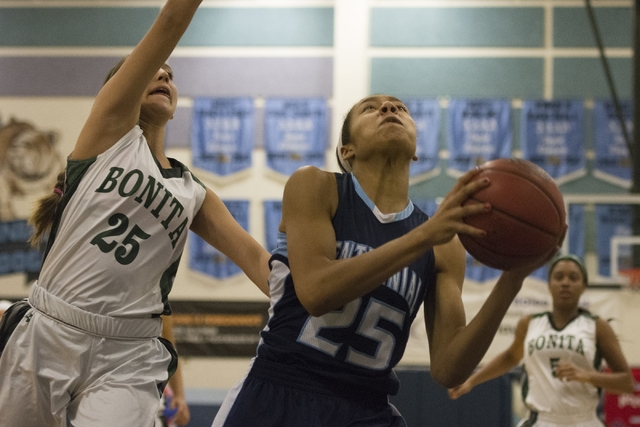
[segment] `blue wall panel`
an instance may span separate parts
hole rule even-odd
[[[179,46],[322,46],[327,47],[333,45],[333,8],[200,8],[180,42]]]
[[[595,47],[596,43],[592,27],[589,21],[587,12],[584,7],[574,8],[555,7],[554,12],[554,23],[553,27],[554,39],[554,47]],[[632,20],[633,14],[630,7],[610,7],[608,8],[593,8],[597,25],[605,47],[631,47],[632,35]]]
[[[544,40],[544,12],[542,8],[490,8],[373,8],[371,18],[371,45],[375,47],[415,47],[422,46],[455,47],[467,46],[476,47],[542,47]]]
[[[554,60],[553,91],[554,98],[611,98],[604,71],[603,65],[599,58],[559,58]],[[620,98],[630,98],[632,93],[632,63],[631,58],[608,58],[608,61],[617,93]]]
[[[459,97],[524,98],[541,97],[543,93],[543,61],[539,58],[374,58],[372,62],[371,81],[371,93],[386,93],[398,96],[424,96],[428,97],[441,96]]]
[[[135,46],[151,25],[158,14],[159,8],[0,8],[0,46]]]

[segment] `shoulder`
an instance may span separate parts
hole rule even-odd
[[[312,186],[326,186],[331,185],[335,186],[336,180],[336,174],[331,172],[324,171],[314,166],[303,166],[295,171],[290,177],[287,182],[286,186],[305,184]]]
[[[290,177],[285,185],[284,192],[284,198],[302,198],[306,199],[315,198],[319,198],[326,199],[328,195],[337,194],[336,174],[330,172],[324,171],[312,166],[305,166],[295,171]]]

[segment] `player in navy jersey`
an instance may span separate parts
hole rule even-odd
[[[471,171],[460,178],[431,219],[408,200],[409,166],[416,155],[416,127],[405,105],[397,98],[378,94],[359,101],[346,116],[337,153],[346,173],[333,174],[309,166],[296,171],[285,185],[279,243],[270,261],[270,317],[248,374],[228,395],[213,423],[214,427],[269,426],[405,426],[402,416],[388,402],[388,396],[397,393],[399,385],[393,369],[404,353],[412,321],[423,304],[424,308],[433,379],[450,388],[463,382],[472,372],[488,348],[505,313],[528,274],[547,260],[541,258],[525,268],[504,272],[479,313],[467,326],[461,294],[465,270],[465,251],[456,236],[459,232],[481,237],[485,233],[464,223],[463,217],[489,211],[489,205],[461,206],[472,193],[491,184],[486,180],[471,181],[478,171]]]
[[[523,361],[526,380],[523,385],[523,400],[531,415],[519,423],[518,427],[603,427],[596,412],[600,399],[600,390],[604,389],[611,393],[633,393],[633,378],[614,331],[605,320],[579,307],[580,298],[588,286],[587,271],[581,259],[574,255],[567,254],[556,257],[550,264],[548,281],[552,302],[552,311],[525,316],[519,320],[511,346],[490,361],[461,385],[449,391],[450,398],[456,399],[469,392],[476,386],[506,373]],[[603,357],[612,372],[600,372],[600,364]]]

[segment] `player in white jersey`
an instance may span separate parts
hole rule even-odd
[[[606,321],[578,307],[580,297],[587,287],[588,277],[582,261],[574,255],[561,255],[552,261],[549,268],[549,288],[552,298],[552,311],[523,317],[518,323],[512,345],[471,376],[464,384],[448,392],[453,399],[469,392],[475,386],[506,373],[523,360],[526,377],[523,386],[523,399],[530,412],[528,419],[522,420],[519,427],[556,427],[603,427],[596,413],[601,388],[613,393],[633,393],[633,382],[631,373],[613,330]],[[607,363],[611,372],[599,371],[602,357]]]
[[[48,231],[49,236],[41,273],[29,296],[30,307],[11,335],[0,358],[0,427],[62,427],[153,426],[163,388],[177,365],[177,355],[169,342],[161,338],[161,315],[172,314],[167,300],[189,229],[228,256],[267,294],[268,253],[236,222],[218,197],[203,186],[183,164],[166,156],[164,146],[166,124],[175,113],[178,97],[171,70],[165,63],[196,12],[202,0],[167,0],[154,23],[135,49],[111,73],[99,93],[53,194],[41,203],[33,219],[36,229],[35,241]]]

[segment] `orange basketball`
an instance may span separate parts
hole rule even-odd
[[[559,249],[563,241],[567,230],[565,206],[559,189],[550,175],[540,167],[526,160],[505,158],[489,161],[480,166],[481,171],[473,179],[489,178],[491,184],[472,195],[465,203],[488,203],[492,206],[489,212],[465,217],[465,222],[487,232],[486,236],[478,237],[462,234],[459,237],[466,250],[478,261],[490,267],[504,270],[544,260]]]

